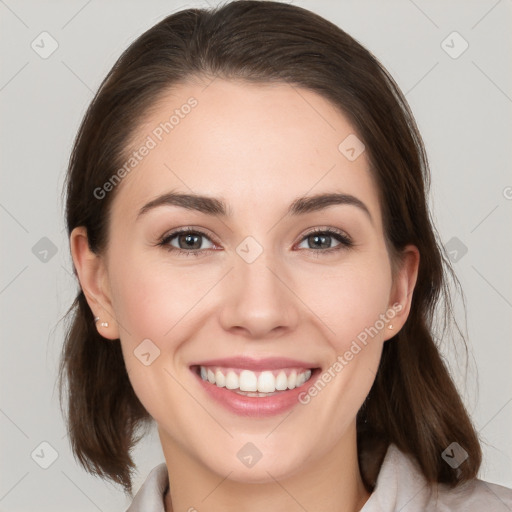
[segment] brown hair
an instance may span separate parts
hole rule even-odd
[[[443,311],[445,318],[453,318],[447,279],[449,273],[458,283],[437,239],[426,201],[429,185],[429,167],[422,140],[405,98],[390,75],[370,52],[333,23],[303,8],[277,2],[239,0],[209,10],[187,9],[169,16],[141,35],[120,57],[102,83],[81,123],[70,159],[66,183],[66,211],[68,235],[77,226],[86,226],[90,249],[99,254],[106,246],[109,209],[115,190],[99,201],[92,195],[122,166],[128,145],[143,115],[174,85],[199,77],[218,77],[256,82],[280,82],[312,90],[330,101],[346,115],[366,147],[371,169],[379,190],[385,234],[392,262],[396,264],[405,245],[416,244],[421,255],[418,276],[408,319],[401,331],[384,345],[380,366],[373,386],[357,417],[358,447],[362,477],[368,490],[372,490],[387,446],[392,443],[415,458],[428,481],[443,482],[453,486],[476,476],[482,459],[479,440],[433,338],[436,307],[444,296]],[[131,478],[134,465],[129,451],[140,439],[138,429],[151,423],[151,418],[131,388],[118,341],[108,342],[99,334],[81,288],[68,313],[73,313],[67,329],[59,372],[60,404],[65,380],[68,384],[67,419],[73,452],[85,469],[122,485],[127,494],[132,495]],[[441,454],[455,440],[470,456],[455,472],[442,458]]]

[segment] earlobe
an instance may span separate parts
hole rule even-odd
[[[95,319],[95,325],[99,333],[104,337],[110,339],[119,339],[119,334],[112,307],[111,294],[108,284],[107,274],[103,258],[99,255],[91,251],[88,242],[87,231],[84,225],[73,229],[70,238],[70,248],[73,261],[78,277],[80,284],[93,315]]]
[[[392,327],[388,326],[386,339],[397,334],[406,322],[410,311],[413,294],[417,279],[420,259],[420,253],[416,246],[412,245],[408,245],[403,249],[401,257],[400,267],[395,278],[390,299],[389,308],[394,310],[395,315],[391,323]]]

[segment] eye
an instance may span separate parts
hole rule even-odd
[[[199,256],[202,251],[212,249],[214,245],[206,234],[201,231],[190,228],[186,228],[169,233],[163,236],[157,245],[165,247],[164,248],[171,252],[175,251],[179,254]],[[208,240],[211,245],[210,247],[203,247],[203,240]]]
[[[303,237],[301,244],[305,243],[309,245],[306,250],[317,252],[328,253],[348,248],[354,246],[352,241],[344,232],[330,228],[328,229],[316,229],[310,232]],[[330,246],[333,241],[338,243],[334,246]]]
[[[188,228],[180,229],[167,234],[162,237],[157,245],[163,247],[170,252],[175,252],[180,255],[191,256],[201,256],[207,251],[214,250],[215,245],[207,235],[203,231],[188,227]],[[301,245],[305,243],[310,247],[299,247],[315,253],[321,254],[330,253],[351,247],[354,245],[351,239],[342,231],[331,228],[320,228],[307,233],[302,239]],[[204,247],[202,243],[206,240],[210,243],[210,247]],[[332,246],[333,241],[337,244]]]

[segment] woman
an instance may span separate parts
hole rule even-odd
[[[61,361],[61,387],[68,382],[68,419],[73,450],[86,469],[122,485],[131,499],[132,448],[140,438],[142,428],[156,421],[166,463],[153,469],[128,511],[259,510],[271,503],[271,510],[347,511],[430,510],[506,510],[512,508],[512,490],[476,479],[482,458],[478,437],[433,340],[434,312],[439,300],[446,296],[444,315],[451,313],[445,277],[450,269],[440,250],[427,206],[428,166],[423,144],[409,107],[394,81],[371,54],[338,27],[305,9],[277,2],[237,1],[212,10],[188,9],[167,17],[136,40],[123,54],[103,82],[79,129],[67,177],[67,222],[72,257],[80,286]]]

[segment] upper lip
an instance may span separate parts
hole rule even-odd
[[[295,359],[279,357],[280,358],[272,357],[257,359],[245,356],[223,358],[208,360],[192,363],[191,366],[215,366],[246,369],[256,371],[281,369],[282,368],[302,368],[311,369],[316,367],[318,365],[312,363]]]

